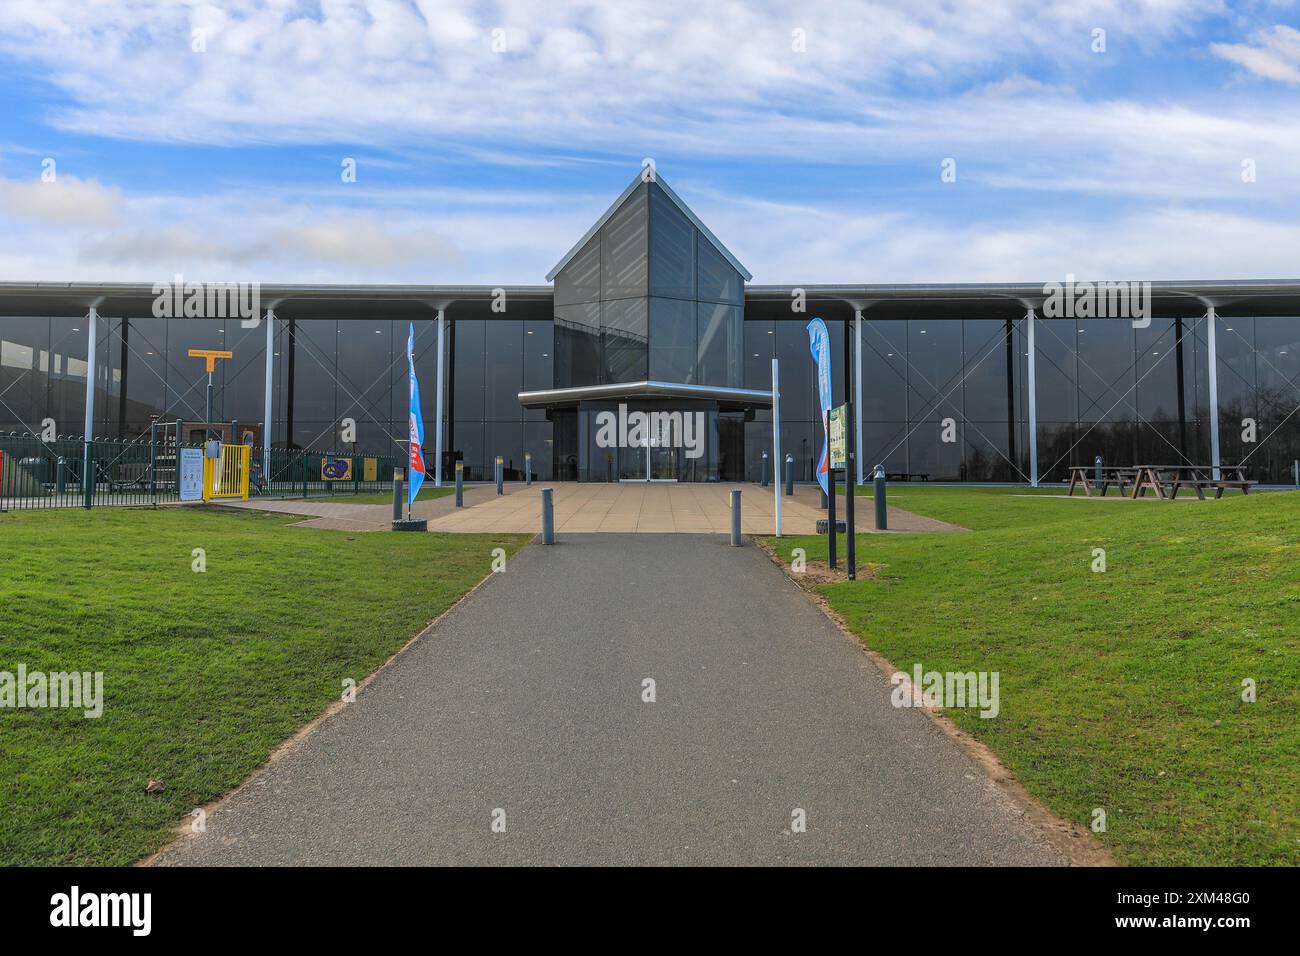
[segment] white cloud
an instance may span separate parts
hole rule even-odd
[[[62,225],[83,225],[106,226],[114,224],[118,220],[121,204],[121,191],[116,187],[106,187],[93,179],[83,179],[67,174],[60,174],[50,181],[0,182],[0,209],[17,218],[39,222]]]
[[[1213,43],[1210,48],[1215,55],[1244,67],[1247,71],[1265,79],[1275,80],[1287,83],[1300,83],[1300,31],[1285,25],[1277,25],[1255,32],[1248,43],[1229,44],[1225,43]]]

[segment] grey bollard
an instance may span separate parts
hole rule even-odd
[[[761,486],[765,489],[769,484],[769,474],[768,472],[769,458],[768,454],[765,450],[762,454],[761,471]]]
[[[544,545],[551,545],[555,544],[553,504],[553,490],[548,488],[542,490],[542,536]]]
[[[1096,485],[1100,485],[1102,481],[1103,459],[1101,455],[1096,455],[1094,463],[1094,482]]]
[[[784,478],[785,484],[784,496],[793,496],[794,476],[794,461],[793,456],[788,454],[785,460],[785,474]]]
[[[66,460],[62,455],[57,459],[56,482],[56,486],[58,494],[62,495],[66,493]]]
[[[494,475],[497,495],[503,495],[503,460],[502,456],[496,456],[494,464]]]
[[[1294,481],[1297,488],[1300,488],[1300,460],[1295,460],[1293,463]]]
[[[404,497],[403,488],[404,482],[402,478],[395,477],[393,481],[393,521],[401,521],[403,518],[403,507]]]
[[[886,483],[883,465],[876,465],[874,480],[875,524],[877,530],[887,530]]]
[[[731,533],[730,544],[734,547],[742,547],[741,530],[742,523],[741,516],[741,490],[733,489],[730,494],[731,508]]]
[[[530,452],[525,452],[526,487],[532,485],[532,457]]]
[[[455,505],[458,509],[464,507],[463,500],[463,494],[464,490],[463,481],[463,473],[464,469],[462,461],[457,461],[454,468],[455,474]]]
[[[828,510],[829,502],[827,491],[819,486],[820,494],[820,504],[821,510]]]

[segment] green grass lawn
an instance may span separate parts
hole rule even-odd
[[[187,813],[238,785],[280,743],[341,696],[345,677],[359,681],[490,572],[491,549],[519,550],[528,536],[352,533],[285,528],[298,517],[236,510],[103,508],[94,510],[0,514],[0,671],[103,671],[104,716],[86,720],[80,711],[0,708],[0,864],[127,864],[162,846]],[[194,548],[206,551],[206,573],[192,571]],[[149,779],[163,781],[163,793],[146,794]]]
[[[990,746],[1033,794],[1062,816],[1088,826],[1097,807],[1106,810],[1107,831],[1099,835],[1121,861],[1136,865],[1300,864],[1300,493],[1262,493],[1205,502],[1112,502],[1054,499],[1001,488],[946,488],[894,485],[889,500],[899,507],[964,526],[972,533],[858,536],[858,560],[876,567],[879,577],[826,585],[820,589],[861,639],[904,671],[919,662],[929,671],[1000,671],[1001,714],[982,720],[972,711],[947,711],[961,727]],[[769,539],[785,555],[802,546],[812,561],[827,559],[825,537]],[[1093,548],[1106,550],[1107,571],[1092,572]],[[1256,681],[1258,702],[1242,702],[1244,678]]]
[[[340,500],[344,500],[348,503],[371,504],[392,504],[392,494],[391,490],[383,493],[363,494],[352,496],[340,496]],[[422,487],[416,498],[417,502],[433,500],[454,494],[454,487],[429,487]]]

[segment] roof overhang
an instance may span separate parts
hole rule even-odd
[[[770,391],[716,386],[670,383],[646,380],[644,381],[518,392],[520,405],[530,408],[575,404],[581,401],[588,401],[667,398],[675,399],[715,400],[725,404],[765,408],[771,406],[772,398]]]

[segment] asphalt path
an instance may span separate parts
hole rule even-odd
[[[888,680],[757,547],[730,548],[722,535],[565,535],[555,547],[527,547],[386,669],[351,702],[213,810],[204,833],[187,835],[160,855],[159,863],[192,865],[363,864],[877,864],[881,865],[1056,864],[1065,862],[969,756],[921,711],[892,707]]]

